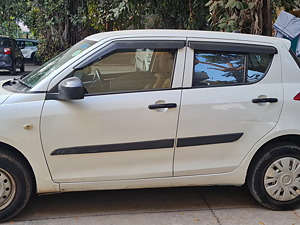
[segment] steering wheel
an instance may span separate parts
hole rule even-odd
[[[101,74],[98,68],[97,70],[96,68],[95,73],[91,82],[93,84],[104,80],[102,78],[101,75]]]

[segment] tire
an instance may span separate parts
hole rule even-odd
[[[36,58],[35,53],[34,51],[31,55],[31,59],[30,57],[31,62],[35,64],[36,62]]]
[[[25,67],[24,62],[20,68],[20,72],[24,72],[25,71]]]
[[[16,65],[14,62],[11,69],[10,67],[9,73],[10,71],[10,75],[15,75],[16,73]]]
[[[33,181],[30,170],[22,158],[17,156],[6,150],[0,149],[0,222],[8,220],[16,215],[25,207],[31,196],[33,188]]]
[[[279,143],[274,146],[268,147],[264,153],[255,158],[249,169],[247,180],[247,185],[252,195],[259,203],[268,208],[276,210],[291,210],[300,206],[300,147],[290,143]]]
[[[39,58],[39,54],[36,54],[35,52],[33,53],[32,54],[31,58],[33,63],[35,64],[33,65],[42,65],[42,62]]]

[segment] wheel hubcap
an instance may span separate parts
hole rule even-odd
[[[300,195],[300,160],[292,157],[286,157],[278,160],[272,163],[268,168],[265,174],[264,181],[264,186],[268,194],[274,199],[281,201],[288,201],[294,199]]]
[[[15,182],[11,175],[6,171],[0,168],[0,210],[4,209],[6,207],[10,204],[13,199],[15,195],[16,189]]]

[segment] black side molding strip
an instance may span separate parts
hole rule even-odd
[[[128,143],[114,144],[108,145],[88,146],[74,147],[58,149],[53,151],[50,155],[57,155],[76,154],[81,154],[96,153],[113,152],[124,151],[145,150],[154,149],[169,148],[173,148],[174,146],[174,139],[166,139],[164,140],[149,141],[139,142]]]
[[[217,135],[209,136],[205,136],[186,138],[179,138],[177,142],[177,147],[186,147],[191,146],[206,145],[211,144],[228,143],[233,142],[238,140],[242,137],[243,133],[234,133],[232,134]]]
[[[88,146],[74,147],[57,149],[52,152],[51,155],[58,155],[81,154],[97,153],[112,152],[127,151],[146,150],[153,149],[170,148],[174,148],[174,139],[164,139],[166,140],[147,141],[141,142],[125,143],[108,145]],[[234,133],[230,134],[207,136],[196,137],[184,138],[179,138],[177,143],[177,147],[195,146],[212,144],[227,143],[233,142],[238,140],[242,137],[243,133]]]

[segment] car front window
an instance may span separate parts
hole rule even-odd
[[[167,89],[171,87],[175,58],[177,50],[171,49],[134,49],[122,49],[111,52],[83,69],[75,71],[74,76],[80,78],[88,94],[92,94],[114,92],[136,91],[156,89]]]
[[[72,47],[61,53],[41,66],[41,67],[34,71],[29,74],[21,79],[21,82],[24,83],[27,87],[32,88],[48,76],[55,70],[70,60],[74,57],[78,55],[82,52],[97,42],[93,41],[87,40],[84,39],[76,44]]]

